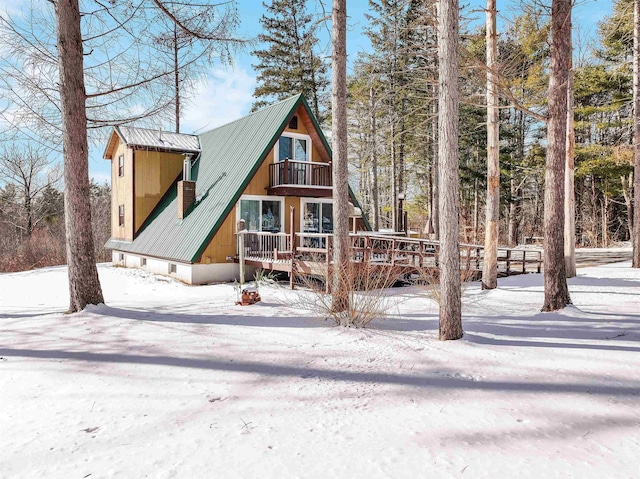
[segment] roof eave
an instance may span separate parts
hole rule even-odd
[[[116,133],[120,139],[126,146],[126,141],[122,134],[119,130],[117,126],[115,126],[111,134],[107,143],[107,145],[103,153],[103,159],[113,160],[113,155],[109,156],[108,156],[112,142],[113,137]]]

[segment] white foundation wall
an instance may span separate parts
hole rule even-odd
[[[112,261],[114,265],[136,268],[142,269],[150,273],[163,275],[172,277],[188,284],[205,284],[215,282],[231,282],[235,280],[239,280],[239,264],[231,262],[227,263],[203,264],[187,264],[168,261],[155,258],[147,257],[116,251],[112,251]],[[253,278],[256,268],[251,266],[246,266],[245,280],[250,280]],[[171,264],[175,265],[175,273],[170,273]],[[142,264],[144,259],[146,259],[146,265]]]

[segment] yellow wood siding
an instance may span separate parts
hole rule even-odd
[[[123,240],[133,240],[133,165],[132,150],[120,141],[119,141],[112,159],[111,164],[112,183],[111,234],[112,238]],[[124,154],[124,176],[118,176],[119,157]],[[119,205],[124,205],[125,218],[124,219],[124,226],[119,226]]]
[[[222,225],[205,249],[200,259],[199,263],[225,263],[227,257],[234,257],[236,253],[236,240],[237,204],[232,209],[225,219]],[[285,130],[293,133],[306,134],[312,138],[312,161],[328,161],[328,153],[321,143],[318,133],[314,130],[310,130],[313,124],[302,105],[295,113],[299,118],[298,129],[294,130],[287,128]],[[258,170],[242,193],[242,195],[250,195],[267,196],[267,190],[269,186],[269,165],[273,164],[275,151],[272,149],[267,155]],[[284,232],[290,232],[290,205],[295,207],[294,231],[298,232],[300,228],[300,197],[286,196],[283,213],[285,228]]]
[[[159,201],[181,172],[183,167],[184,158],[183,154],[141,150],[136,150],[134,154],[135,187],[134,220],[134,229],[136,233]]]

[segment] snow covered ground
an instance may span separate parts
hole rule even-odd
[[[392,290],[398,301],[391,319],[377,322],[365,330],[345,330],[286,305],[299,294],[276,286],[261,288],[263,302],[251,307],[234,306],[236,296],[231,284],[191,287],[133,270],[101,266],[99,270],[108,306],[93,307],[76,315],[63,315],[67,302],[66,271],[63,267],[0,275],[0,478],[195,478],[206,477],[239,478],[380,478],[640,478],[640,271],[623,263],[582,269],[569,283],[574,306],[559,313],[542,313],[542,276],[530,275],[500,279],[497,291],[481,291],[477,283],[465,290],[463,340],[437,342],[437,306],[424,292],[409,288]]]

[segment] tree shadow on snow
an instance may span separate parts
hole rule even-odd
[[[525,382],[489,380],[476,381],[472,379],[447,376],[443,376],[435,372],[428,374],[386,374],[334,369],[321,369],[309,366],[298,366],[252,361],[242,361],[205,358],[179,358],[167,356],[158,356],[112,353],[100,353],[83,351],[48,350],[0,348],[0,357],[14,357],[42,359],[82,361],[96,363],[130,364],[190,368],[215,371],[234,372],[273,377],[285,377],[307,379],[321,379],[339,382],[362,383],[372,383],[423,388],[436,388],[448,390],[494,391],[558,393],[572,393],[624,397],[640,396],[640,381],[631,380],[625,385],[579,384],[540,382]]]
[[[584,349],[610,351],[640,352],[640,348],[619,342],[640,342],[640,321],[636,315],[615,314],[615,318],[602,318],[611,315],[581,311],[579,316],[560,316],[547,313],[538,313],[532,316],[521,317],[500,315],[496,316],[463,316],[464,341],[485,345],[577,349]],[[372,329],[403,331],[422,331],[439,329],[437,315],[423,319],[426,315],[412,313],[403,315],[402,318],[374,322]]]
[[[257,314],[236,314],[230,315],[223,312],[219,314],[191,314],[176,312],[161,313],[156,311],[151,311],[128,309],[106,306],[102,306],[100,311],[102,315],[137,321],[168,323],[180,323],[214,325],[232,325],[274,328],[320,328],[327,327],[327,322],[321,319],[295,316],[268,316]],[[256,306],[250,313],[255,313]]]

